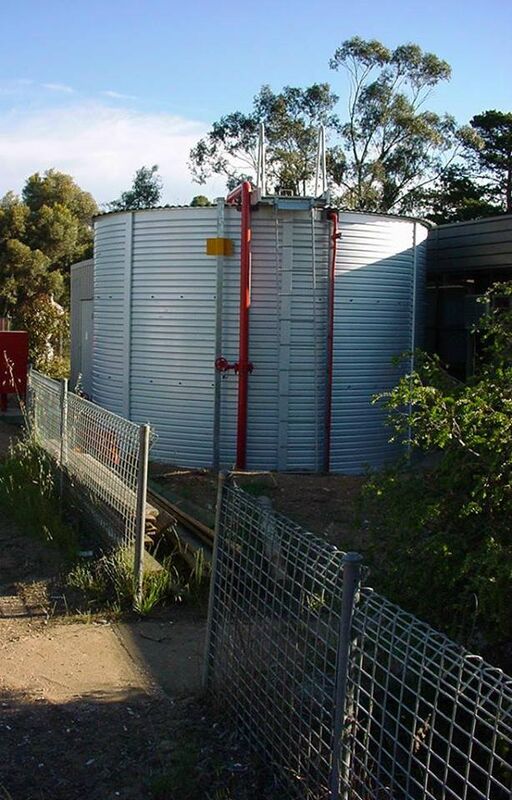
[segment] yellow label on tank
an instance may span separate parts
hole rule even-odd
[[[208,238],[206,241],[206,255],[218,256],[222,255],[227,256],[231,256],[233,253],[233,240],[226,238],[219,237],[215,238]]]

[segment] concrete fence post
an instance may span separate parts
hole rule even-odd
[[[142,600],[143,594],[144,556],[146,510],[148,475],[149,446],[150,442],[150,424],[144,424],[139,427],[139,453],[136,502],[134,555],[134,606],[137,610]]]
[[[213,638],[214,607],[215,603],[215,588],[217,577],[217,567],[218,557],[221,535],[222,506],[223,502],[224,488],[228,479],[228,472],[219,470],[218,477],[214,534],[214,538],[212,558],[207,621],[202,680],[203,689],[207,690],[210,677],[211,659],[211,654]]]
[[[359,553],[348,552],[343,559],[343,582],[339,631],[336,664],[335,701],[333,727],[332,764],[329,784],[330,794],[330,800],[348,800],[350,793],[350,755],[346,746],[346,733],[345,722],[347,710],[347,695],[352,621],[357,593],[359,587],[362,557]]]

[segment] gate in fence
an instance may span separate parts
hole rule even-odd
[[[50,457],[59,469],[62,492],[64,480],[73,493],[73,498],[116,546],[134,548],[136,584],[141,587],[146,513],[147,476],[150,439],[149,425],[139,425],[116,415],[68,390],[67,380],[56,381],[32,369],[29,378],[29,416],[35,441]]]
[[[312,799],[377,800],[510,800],[512,787],[512,680],[369,589],[358,587],[359,563],[354,554],[344,554],[229,484],[220,483],[205,665],[205,684],[212,695],[218,698],[248,743],[271,766],[283,787],[283,796]]]

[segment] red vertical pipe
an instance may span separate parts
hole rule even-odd
[[[231,203],[241,198],[241,236],[239,333],[238,388],[237,431],[236,464],[237,469],[246,469],[247,433],[248,387],[248,378],[250,369],[249,356],[249,318],[250,296],[251,252],[251,197],[252,187],[250,182],[246,181],[226,198],[226,202]]]
[[[334,309],[335,275],[338,233],[338,215],[336,211],[331,210],[328,214],[328,218],[332,224],[331,239],[331,256],[329,268],[328,295],[328,322],[327,345],[327,376],[326,399],[325,428],[324,467],[324,472],[330,472],[330,466],[331,436],[332,412],[333,371],[334,333]]]

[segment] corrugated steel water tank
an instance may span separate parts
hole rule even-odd
[[[235,460],[238,379],[232,370],[221,373],[214,368],[219,355],[232,365],[238,360],[240,265],[240,214],[236,208],[221,204],[205,208],[167,208],[108,214],[95,219],[93,398],[97,403],[138,422],[150,421],[158,434],[152,453],[154,459],[185,466],[232,466]],[[329,269],[331,254],[331,226],[322,202],[300,198],[266,198],[252,209],[251,301],[249,347],[253,371],[249,378],[247,468],[316,471],[323,469],[326,448],[327,366],[329,319]],[[381,409],[370,405],[371,395],[394,384],[401,370],[391,364],[391,357],[414,346],[421,326],[424,291],[424,241],[427,229],[414,221],[388,217],[341,213],[335,273],[331,470],[357,473],[367,464],[378,466],[391,454]],[[224,255],[208,255],[207,239],[228,239],[232,244]]]
[[[334,299],[334,342],[331,447],[331,471],[345,473],[357,473],[366,467],[379,468],[399,453],[399,448],[389,445],[390,430],[385,423],[385,411],[382,404],[372,404],[372,396],[394,386],[409,364],[396,365],[393,358],[423,345],[425,319],[427,226],[416,220],[390,216],[341,212],[339,223],[341,237],[337,250]]]

